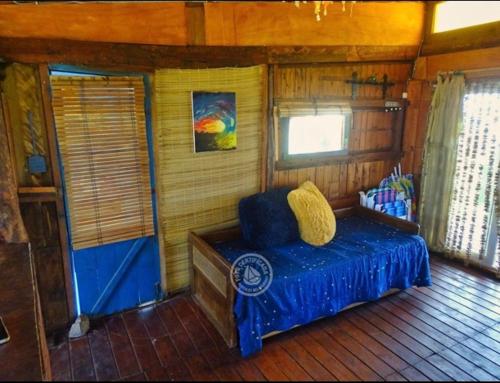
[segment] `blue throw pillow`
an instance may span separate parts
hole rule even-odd
[[[256,249],[263,249],[283,245],[287,243],[299,240],[300,237],[297,220],[288,203],[287,196],[292,188],[285,187],[270,190],[266,192],[256,194],[242,199],[239,204],[239,214],[242,236],[249,247]]]

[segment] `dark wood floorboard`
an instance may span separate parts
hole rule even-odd
[[[219,333],[189,296],[180,296],[153,306],[133,310],[96,321],[87,336],[63,342],[50,350],[54,380],[61,381],[75,380],[174,381],[264,381],[268,380],[319,381],[496,381],[500,380],[500,283],[493,278],[449,260],[433,257],[431,263],[434,285],[427,288],[413,288],[392,296],[351,309],[332,318],[327,318],[265,340],[263,352],[246,359],[241,358],[237,349],[228,349]]]
[[[71,358],[71,364],[73,379],[76,381],[95,381],[96,379],[94,367],[90,350],[89,342],[87,337],[83,337],[70,342],[69,347]]]
[[[70,358],[69,347],[68,343],[64,342],[55,347],[51,351],[51,361],[52,377],[54,381],[68,381],[72,380],[72,375]]]
[[[117,380],[119,377],[117,366],[112,352],[107,333],[106,328],[102,326],[89,333],[88,335],[91,351],[92,358],[96,374],[97,380],[104,381]]]

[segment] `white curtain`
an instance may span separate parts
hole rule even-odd
[[[445,252],[452,256],[462,258],[471,263],[475,263],[487,268],[499,271],[498,216],[498,202],[499,195],[498,186],[500,151],[500,81],[469,82],[466,87],[463,106],[463,128],[458,139],[457,155],[445,243]]]

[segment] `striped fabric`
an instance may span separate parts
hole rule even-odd
[[[378,188],[380,189],[376,189],[375,199],[375,203],[377,204],[381,204],[389,202],[392,202],[396,200],[397,192],[396,190],[389,188]]]

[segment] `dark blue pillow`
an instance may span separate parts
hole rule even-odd
[[[288,204],[287,197],[292,188],[285,187],[270,190],[266,192],[256,194],[242,199],[239,204],[239,214],[242,236],[249,247],[256,249],[263,249],[283,245],[287,243],[299,240],[300,236],[297,221],[293,212]]]

